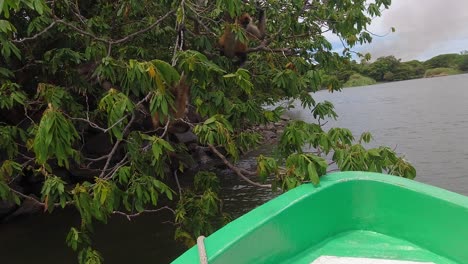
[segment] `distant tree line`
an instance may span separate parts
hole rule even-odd
[[[413,60],[404,62],[392,55],[378,58],[373,63],[363,59],[360,63],[354,60],[350,60],[342,64],[335,72],[329,73],[328,78],[342,83],[346,87],[369,85],[379,82],[387,82],[407,80],[419,78],[440,76],[456,74],[468,72],[468,51],[463,51],[458,54],[444,54],[436,56],[426,61]]]

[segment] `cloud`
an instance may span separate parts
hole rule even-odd
[[[468,50],[468,0],[393,0],[392,5],[389,10],[385,10],[382,17],[375,19],[369,30],[374,33],[379,34],[385,34],[389,32],[392,26],[396,28],[396,32],[383,37],[375,37],[372,43],[354,49],[362,52],[370,52],[373,58],[377,58],[383,56],[394,55],[404,61],[415,59],[425,60],[441,53],[457,53],[462,50]]]

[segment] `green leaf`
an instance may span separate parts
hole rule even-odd
[[[34,3],[34,9],[40,14],[38,15],[42,15],[44,11],[44,7],[42,1],[40,0],[36,0],[32,3]]]
[[[33,148],[36,155],[37,162],[42,165],[50,158],[57,158],[59,166],[63,166],[68,167],[68,159],[74,156],[75,151],[72,145],[79,136],[73,124],[69,120],[64,117],[62,113],[56,110],[52,107],[49,107],[44,113],[42,117],[34,139]]]
[[[0,15],[1,15],[3,11],[4,5],[5,0],[0,0]]]
[[[174,85],[177,82],[181,79],[181,77],[175,68],[173,67],[168,63],[164,61],[160,60],[155,60],[151,61],[156,68],[161,74],[162,77],[166,83],[170,86]]]
[[[307,168],[310,181],[315,185],[318,185],[319,181],[319,177],[315,166],[311,161],[307,166],[309,168]]]
[[[5,32],[3,33],[9,34],[11,32],[16,32],[16,29],[9,21],[5,20],[1,20],[0,18],[0,32]]]

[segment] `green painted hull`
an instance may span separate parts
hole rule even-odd
[[[318,188],[308,184],[300,186],[257,208],[224,227],[205,239],[206,252],[210,264],[271,263],[311,263],[321,256],[356,257],[440,263],[468,263],[468,197],[406,179],[381,174],[358,172],[342,172],[324,176]],[[174,261],[173,264],[191,264],[200,263],[196,245]]]

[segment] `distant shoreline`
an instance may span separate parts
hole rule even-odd
[[[349,89],[363,87],[378,85],[384,84],[395,83],[410,81],[416,80],[429,79],[445,77],[449,77],[461,75],[468,75],[468,72],[462,72],[462,73],[447,75],[441,75],[437,76],[425,77],[411,79],[394,81],[381,82],[377,82],[373,84],[364,85],[360,86],[357,86],[343,87],[343,89]]]

